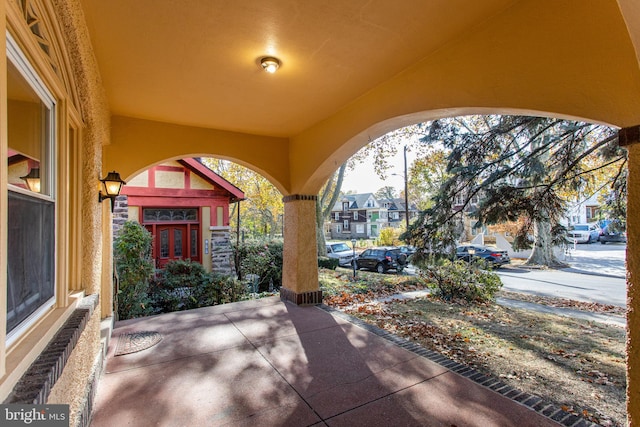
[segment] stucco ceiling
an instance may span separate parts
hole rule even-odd
[[[112,114],[158,121],[261,135],[291,137],[318,123],[420,60],[438,51],[512,5],[513,0],[407,0],[399,1],[377,0],[242,0],[238,1],[218,0],[82,0],[83,7]],[[271,76],[258,67],[259,58],[266,55],[276,56],[282,63],[280,70]]]

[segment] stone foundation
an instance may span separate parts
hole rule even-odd
[[[230,227],[226,226],[214,226],[210,227],[211,234],[210,243],[212,266],[212,272],[232,276],[236,275],[233,251],[230,242]]]
[[[114,203],[113,215],[112,216],[113,233],[114,239],[117,237],[124,224],[128,219],[128,197],[125,195],[118,195],[114,201],[106,201],[109,203]]]

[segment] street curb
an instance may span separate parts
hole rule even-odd
[[[558,270],[571,272],[581,274],[596,276],[614,278],[622,279],[626,279],[627,278],[623,275],[618,275],[602,273],[594,272],[586,270],[583,270],[572,267],[568,267],[566,268],[556,269]]]

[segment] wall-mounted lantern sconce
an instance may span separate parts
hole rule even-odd
[[[107,176],[99,181],[102,182],[102,186],[104,193],[104,195],[102,191],[99,192],[99,202],[101,202],[105,199],[111,199],[111,211],[114,212],[115,199],[120,193],[122,186],[127,183],[122,180],[119,174],[115,171],[112,171],[107,174]]]
[[[260,59],[260,64],[265,71],[272,74],[276,72],[280,66],[280,62],[277,58],[273,57],[264,57]]]
[[[41,184],[39,168],[32,168],[27,175],[20,177],[23,181],[24,180],[29,190],[34,191],[32,192],[40,193],[41,189]]]

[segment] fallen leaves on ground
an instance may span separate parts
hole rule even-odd
[[[498,295],[499,296],[508,299],[512,299],[546,305],[547,306],[559,308],[569,308],[588,312],[608,314],[619,315],[624,316],[626,312],[625,308],[608,304],[604,304],[595,302],[587,302],[561,298],[554,298],[524,293],[519,293],[501,290]]]
[[[625,376],[624,329],[598,324],[523,310],[510,309],[494,304],[471,306],[444,303],[430,297],[413,300],[397,300],[380,301],[400,292],[425,288],[414,281],[404,285],[402,276],[374,275],[371,287],[362,286],[366,276],[358,282],[347,280],[342,290],[333,289],[334,294],[326,297],[324,302],[397,335],[416,342],[453,360],[500,379],[518,389],[539,396],[556,405],[566,407],[566,411],[605,426],[624,425],[626,421],[625,398],[626,380]],[[546,303],[599,312],[607,312],[605,308],[595,304],[548,300]]]

